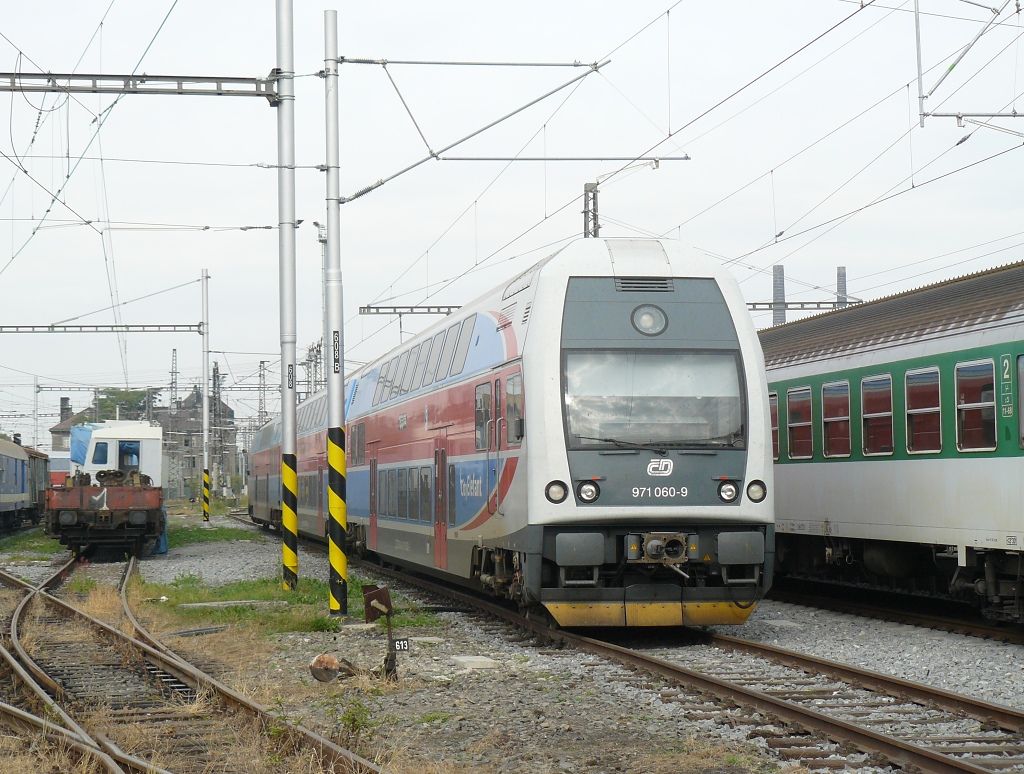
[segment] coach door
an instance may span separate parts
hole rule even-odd
[[[322,529],[322,533],[326,538],[328,535],[327,526],[324,511],[325,485],[323,463],[322,458],[319,462],[317,474],[318,478],[318,484],[316,488],[317,494],[317,514],[318,524],[320,524]]]
[[[440,569],[447,569],[447,540],[449,507],[454,504],[449,503],[449,475],[446,445],[446,438],[440,438],[435,440],[434,461],[434,499],[433,520],[434,542],[434,565]]]
[[[375,455],[376,451],[376,447],[371,447],[371,457],[369,461],[370,474],[369,491],[369,527],[368,546],[370,550],[377,550],[377,525],[378,521],[377,517],[378,489],[378,469],[377,460]]]

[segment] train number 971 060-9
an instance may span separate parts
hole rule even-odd
[[[688,487],[664,486],[640,486],[632,488],[632,496],[635,498],[645,497],[664,498],[684,498],[688,496]]]

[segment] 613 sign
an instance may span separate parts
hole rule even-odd
[[[410,652],[410,640],[407,638],[402,638],[400,639],[396,639],[392,641],[392,648],[394,653],[405,652]]]

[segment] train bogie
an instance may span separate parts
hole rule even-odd
[[[540,606],[563,625],[669,625],[742,622],[770,584],[773,546],[770,445],[761,352],[737,286],[725,272],[665,241],[594,239],[573,243],[351,377],[346,387],[349,533],[367,550],[387,559],[472,584],[527,606]],[[299,406],[299,532],[321,537],[326,516],[324,395]],[[251,516],[261,523],[280,521],[279,424],[272,423],[259,431],[250,456]]]

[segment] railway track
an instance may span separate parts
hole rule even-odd
[[[135,562],[127,564],[120,588],[123,621],[120,626],[137,634],[134,638],[43,589],[57,585],[57,575],[37,588],[13,576],[0,572],[0,611],[10,610],[4,661],[18,676],[24,692],[33,694],[36,706],[46,705],[46,713],[60,720],[65,730],[49,729],[49,734],[80,745],[109,771],[175,772],[250,772],[257,761],[276,761],[264,768],[278,770],[290,761],[302,761],[302,770],[326,770],[357,773],[378,772],[380,768],[307,729],[288,724],[186,663],[148,636],[129,608],[124,586]],[[20,718],[3,704],[0,715],[11,725],[28,728],[40,718]]]
[[[683,715],[697,723],[709,721],[746,729],[748,737],[761,737],[777,756],[815,770],[885,765],[930,772],[987,772],[1024,770],[1024,712],[837,663],[728,636],[690,633],[683,644],[664,635],[626,635],[628,645],[553,628],[492,602],[402,572],[366,565],[368,571],[387,575],[438,597],[456,600],[460,608],[478,611],[503,622],[510,638],[521,638],[523,629],[541,640],[571,647],[633,668],[645,687],[658,689],[662,701],[673,703]],[[661,686],[650,682],[650,675],[661,681]]]

